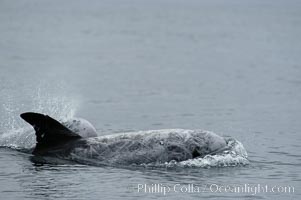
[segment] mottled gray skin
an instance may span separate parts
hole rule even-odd
[[[73,118],[63,122],[62,123],[62,124],[75,133],[76,133],[82,137],[84,138],[93,137],[97,137],[96,129],[94,127],[90,122],[84,119],[80,118]]]
[[[177,161],[181,161],[216,153],[222,150],[226,147],[226,143],[225,139],[213,133],[199,130],[194,131],[192,130],[186,130],[176,129],[174,130],[164,130],[144,131],[111,135],[85,139],[84,142],[82,140],[72,144],[73,149],[70,149],[70,158],[79,161],[83,158],[96,160],[105,164],[113,164],[122,165],[137,164],[162,163],[169,162],[173,160]]]
[[[85,163],[88,159],[105,164],[114,165],[121,165],[163,163],[173,161],[181,161],[216,153],[223,150],[227,145],[225,139],[211,132],[196,130],[169,129],[165,130],[142,131],[138,132],[126,133],[95,137],[85,138],[79,133],[74,132],[58,121],[46,115],[30,112],[21,114],[21,117],[35,128],[36,140],[37,142],[32,154],[42,156],[53,156]],[[84,136],[92,135],[87,130],[92,130],[92,134],[96,135],[95,130],[89,122],[75,121],[75,125],[70,127],[77,131],[81,130],[85,131]],[[78,126],[82,124],[85,126]]]

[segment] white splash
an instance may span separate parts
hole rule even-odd
[[[248,157],[247,153],[241,142],[240,142],[233,138],[227,140],[227,146],[224,151],[217,153],[219,154],[211,155],[207,155],[203,158],[199,158],[191,159],[184,161],[178,163],[173,161],[166,163],[165,162],[166,167],[172,167],[176,166],[185,167],[199,167],[203,168],[220,167],[225,167],[242,166],[247,165],[249,164]]]

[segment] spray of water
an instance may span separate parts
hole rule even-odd
[[[78,107],[78,103],[74,98],[72,99],[66,96],[61,95],[59,92],[48,92],[52,90],[50,90],[44,85],[40,85],[35,87],[35,89],[31,89],[29,93],[25,93],[19,96],[9,91],[2,93],[2,104],[0,108],[1,112],[0,129],[0,146],[4,147],[19,148],[29,148],[35,145],[35,137],[33,133],[32,128],[27,124],[19,117],[21,113],[29,111],[33,112],[44,113],[54,117],[54,118],[62,120],[66,120],[72,118],[75,114]],[[61,86],[58,91],[63,90]]]

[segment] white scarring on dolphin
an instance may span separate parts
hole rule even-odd
[[[81,136],[83,138],[93,137],[97,137],[96,129],[94,127],[91,123],[84,119],[80,118],[73,118],[63,122],[62,121],[62,125],[66,126],[67,128]]]
[[[198,157],[203,157],[210,154],[214,154],[223,151],[227,148],[227,143],[225,139],[211,132],[199,130],[187,130],[179,129],[163,130],[143,131],[132,133],[126,133],[101,136],[96,137],[96,132],[92,125],[88,122],[83,122],[86,123],[84,127],[88,127],[88,131],[84,128],[85,133],[81,135],[79,132],[84,130],[77,129],[72,131],[72,125],[69,123],[69,128],[49,116],[37,113],[28,112],[20,115],[25,121],[32,125],[35,131],[36,139],[36,145],[31,154],[42,156],[53,156],[83,162],[92,159],[107,165],[135,165],[161,163],[169,162],[174,160],[178,162]]]

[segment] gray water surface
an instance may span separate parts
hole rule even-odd
[[[250,164],[246,166],[206,168],[160,169],[128,169],[63,163],[55,164],[36,164],[31,155],[14,150],[5,145],[0,148],[0,199],[131,199],[135,198],[152,199],[163,197],[167,199],[198,199],[207,197],[213,199],[299,199],[301,182],[300,127],[301,111],[301,2],[296,0],[246,0],[242,1],[230,0],[161,0],[146,1],[134,0],[49,1],[29,0],[0,0],[0,134],[9,140],[0,142],[12,144],[16,147],[23,147],[35,138],[18,138],[19,129],[29,126],[19,118],[19,114],[26,111],[39,111],[57,118],[81,117],[90,121],[101,135],[121,132],[173,128],[209,130],[223,136],[230,136],[239,140],[248,152]],[[244,185],[293,186],[295,191],[290,193],[279,192],[241,193],[211,191],[209,187],[213,185]],[[137,184],[160,184],[172,187],[178,183],[184,187],[193,184],[205,189],[201,192],[170,192],[165,195],[161,192],[137,192]]]

